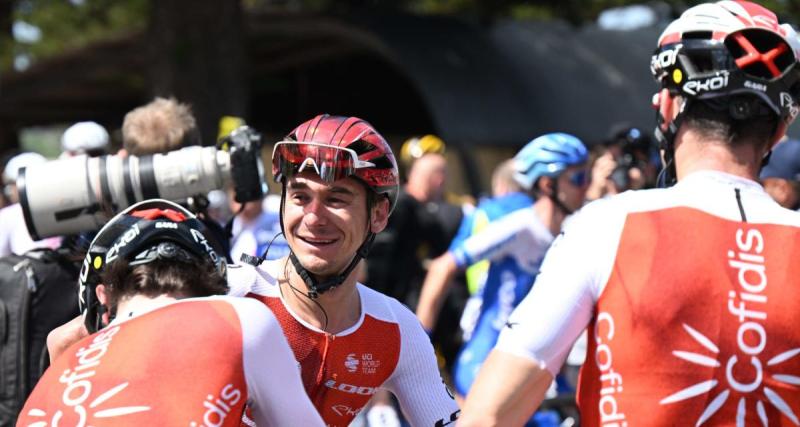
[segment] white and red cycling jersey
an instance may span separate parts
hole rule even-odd
[[[589,351],[581,375],[578,395],[582,424],[590,426],[679,425],[800,425],[800,329],[797,325],[800,311],[800,214],[779,207],[756,182],[719,172],[703,171],[688,175],[672,188],[631,192],[587,205],[556,241],[546,257],[534,288],[512,315],[496,346],[501,351],[534,359],[555,376],[574,341],[585,327],[589,326]]]
[[[71,346],[45,373],[30,396],[20,414],[17,425],[34,427],[57,426],[178,426],[201,427],[239,426],[246,403],[251,409],[259,426],[324,425],[304,392],[291,351],[274,316],[259,303],[245,298],[213,297],[181,300],[145,313],[137,313],[134,318],[117,319],[107,327]],[[262,369],[268,363],[273,369]]]
[[[285,304],[275,277],[280,268],[284,268],[286,259],[264,263],[261,267],[239,266],[228,269],[228,279],[233,295],[247,295],[262,302],[271,309],[280,323],[302,371],[302,379],[306,391],[325,422],[331,426],[347,426],[380,388],[385,388],[397,397],[404,414],[413,426],[444,426],[453,424],[460,411],[440,376],[434,351],[429,339],[413,313],[396,300],[360,284],[357,287],[361,302],[361,317],[355,325],[337,334],[329,334],[305,322]],[[262,369],[274,369],[265,362]]]

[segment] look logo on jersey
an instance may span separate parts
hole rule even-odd
[[[399,327],[396,323],[386,322],[365,313],[361,326],[350,332],[339,335],[332,335],[311,329],[297,319],[288,311],[279,297],[267,296],[252,293],[247,295],[259,300],[269,307],[281,324],[296,358],[301,365],[301,375],[305,389],[315,406],[329,425],[347,426],[395,370],[399,359],[400,347],[400,336]],[[353,352],[360,348],[376,349],[371,352]]]
[[[791,308],[800,297],[800,287],[795,286],[800,268],[790,257],[798,252],[800,236],[794,227],[726,221],[690,208],[673,208],[660,211],[628,214],[614,266],[608,283],[597,304],[597,314],[591,324],[590,354],[595,356],[584,367],[579,395],[583,408],[582,418],[589,425],[620,426],[679,421],[697,425],[800,425],[800,329],[796,327],[796,313]],[[672,348],[664,348],[664,342],[672,343]],[[678,259],[682,262],[664,262]]]

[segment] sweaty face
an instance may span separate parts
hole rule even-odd
[[[346,268],[367,236],[368,226],[375,234],[385,227],[388,216],[388,202],[380,202],[373,208],[372,217],[368,225],[367,204],[367,189],[358,181],[352,178],[341,179],[330,184],[321,180],[313,173],[305,172],[286,180],[286,198],[284,206],[284,225],[287,242],[303,266],[313,274],[323,277],[331,276],[339,273]]]

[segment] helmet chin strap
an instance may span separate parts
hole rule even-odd
[[[321,282],[315,275],[307,270],[300,262],[292,250],[290,250],[289,257],[296,271],[306,284],[308,288],[308,296],[313,299],[317,298],[322,294],[339,286],[345,281],[361,260],[366,257],[373,242],[375,237],[375,233],[369,232],[365,241],[361,244],[352,260],[346,268],[340,273]]]
[[[290,247],[289,257],[297,274],[302,278],[308,289],[307,296],[312,299],[316,299],[322,294],[341,285],[353,271],[361,260],[366,258],[373,242],[376,236],[373,232],[369,231],[364,241],[358,248],[354,257],[345,269],[340,273],[321,282],[319,278],[304,267],[295,254],[292,248]],[[286,235],[284,227],[283,216],[286,192],[285,184],[282,189],[281,204],[279,215],[281,230]],[[370,221],[371,212],[368,212],[368,225]]]
[[[558,197],[558,186],[557,177],[553,179],[553,191],[548,196],[552,201],[555,205],[557,207],[567,216],[573,214],[574,210],[567,207]]]
[[[679,129],[684,117],[684,113],[689,107],[689,99],[685,99],[680,111],[672,121],[666,126],[666,130],[662,129],[662,125],[667,120],[661,113],[661,111],[657,111],[657,125],[654,133],[655,139],[659,142],[659,147],[664,153],[664,165],[658,176],[657,180],[658,186],[664,188],[673,186],[677,181],[677,176],[674,158],[674,142]]]

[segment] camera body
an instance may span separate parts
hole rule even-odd
[[[235,130],[216,147],[191,146],[166,153],[141,156],[115,156],[89,157],[85,155],[52,161],[22,169],[17,179],[20,201],[29,233],[35,239],[97,230],[119,211],[139,201],[156,198],[178,201],[221,188],[232,181],[238,202],[260,200],[266,192],[261,159],[261,136],[249,127],[244,126]]]
[[[636,127],[627,127],[614,134],[606,144],[609,146],[617,146],[619,150],[619,154],[615,158],[617,165],[609,177],[619,191],[623,191],[631,189],[631,170],[635,168],[644,174],[648,169],[647,164],[653,150],[653,146],[650,139]]]

